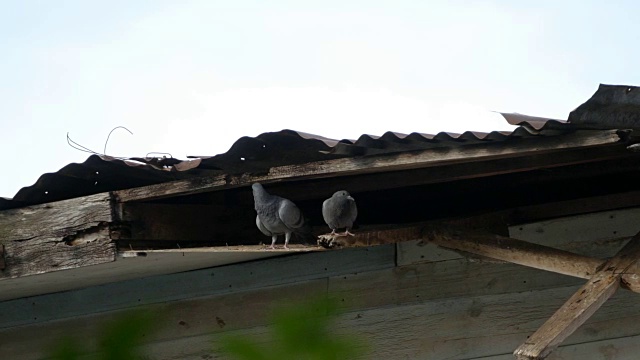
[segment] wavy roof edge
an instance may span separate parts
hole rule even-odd
[[[507,121],[510,125],[519,126],[523,126],[537,131],[550,130],[568,130],[575,127],[574,125],[564,120],[552,119],[548,118],[531,116],[518,113],[500,113]]]
[[[192,177],[230,173],[259,172],[274,167],[345,157],[416,150],[481,142],[499,142],[510,138],[539,136],[550,130],[549,135],[557,134],[556,130],[569,130],[570,124],[559,120],[547,119],[518,114],[501,113],[509,124],[517,126],[513,131],[498,131],[486,132],[468,131],[461,133],[440,132],[435,135],[415,132],[407,134],[388,131],[380,136],[364,134],[355,140],[344,139],[339,140],[299,131],[285,130],[264,133],[254,137],[242,137],[235,141],[228,151],[214,156],[189,156],[185,159],[141,157],[119,158],[103,155],[91,155],[82,163],[70,163],[57,171],[41,175],[33,185],[21,188],[13,198],[0,198],[0,210],[79,197],[101,192],[148,185]]]

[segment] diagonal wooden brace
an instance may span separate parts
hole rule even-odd
[[[518,360],[543,359],[590,317],[621,285],[635,292],[640,292],[640,276],[637,263],[640,258],[640,233],[636,234],[614,257],[607,261],[600,260],[519,240],[493,235],[454,231],[430,231],[425,234],[425,238],[439,246],[536,268],[589,279],[568,301],[523,344],[513,352]]]
[[[432,229],[423,232],[422,237],[427,241],[447,249],[464,252],[534,268],[586,279],[590,279],[603,264],[604,260],[581,255],[570,252],[507,237],[486,233],[445,229]],[[622,287],[640,294],[640,268],[634,262],[622,276]]]
[[[640,257],[640,233],[632,238],[614,257],[607,261],[603,265],[590,279],[586,284],[582,287],[548,320],[523,344],[513,352],[518,360],[543,359],[590,317],[605,302],[613,295],[621,283],[622,275],[627,272],[629,268],[637,262]]]

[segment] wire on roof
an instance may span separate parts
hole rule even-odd
[[[67,131],[66,139],[67,137],[67,142],[69,146],[77,150],[85,152],[94,154],[98,155],[100,154],[90,149],[79,144],[71,139],[68,132]]]
[[[118,126],[114,128],[109,132],[109,133],[105,142],[103,153],[105,156],[106,154],[106,150],[107,146],[110,136],[114,130],[121,128],[127,131],[132,135],[134,135],[133,134],[130,130],[123,126]]]

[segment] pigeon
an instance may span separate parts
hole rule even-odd
[[[278,235],[285,234],[285,239],[284,249],[288,249],[288,245],[292,233],[303,228],[305,222],[301,210],[290,200],[274,195],[269,194],[260,183],[253,183],[252,188],[253,192],[255,209],[257,213],[256,224],[259,230],[264,234],[272,237],[271,249],[275,249],[275,245]]]
[[[328,226],[332,229],[332,235],[335,235],[336,229],[345,229],[344,233],[339,235],[345,236],[349,235],[353,236],[353,234],[348,231],[353,227],[353,224],[357,216],[357,207],[354,199],[347,191],[341,190],[336,192],[328,199],[323,202],[322,211],[323,217]]]

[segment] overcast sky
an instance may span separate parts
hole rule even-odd
[[[356,138],[362,134],[381,135],[387,131],[424,133],[505,130],[512,129],[494,111],[510,111],[565,120],[569,112],[590,97],[600,83],[640,85],[639,56],[640,2],[630,1],[335,1],[240,1],[89,0],[67,1],[3,0],[0,4],[0,144],[4,160],[0,176],[0,196],[11,197],[22,187],[32,185],[42,173],[53,172],[70,163],[84,161],[88,155],[68,147],[65,135],[85,146],[101,153],[110,130],[125,125],[134,135],[120,129],[112,133],[106,153],[115,156],[143,156],[150,152],[167,152],[180,159],[190,155],[214,155],[226,151],[237,138],[288,128],[333,138]]]

